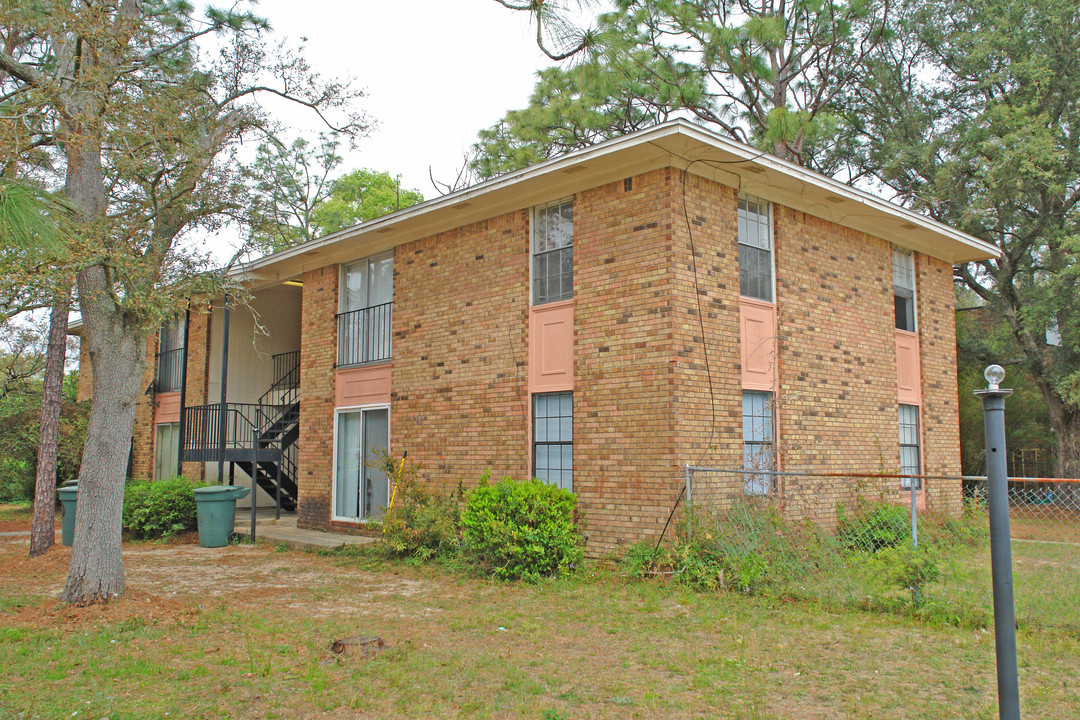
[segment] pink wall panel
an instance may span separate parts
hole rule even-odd
[[[336,371],[336,407],[350,407],[375,404],[386,404],[390,403],[391,383],[391,365],[386,364],[374,366],[344,369]]]
[[[530,308],[529,349],[529,389],[531,393],[574,390],[573,349],[573,300],[559,302]]]
[[[895,334],[898,395],[898,402],[902,404],[921,405],[921,378],[919,337],[915,333],[897,330]]]
[[[170,423],[178,423],[180,420],[180,391],[157,394],[155,398],[157,405],[155,412],[155,424]]]
[[[742,384],[744,390],[777,391],[776,352],[777,320],[775,304],[740,297],[740,313]]]

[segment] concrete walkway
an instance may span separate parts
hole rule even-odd
[[[260,509],[257,513],[255,530],[256,542],[272,544],[282,544],[290,549],[314,551],[337,548],[346,545],[361,545],[375,542],[376,538],[332,533],[315,530],[297,528],[296,515],[283,513],[280,519],[275,519],[273,509]],[[250,508],[238,508],[234,525],[234,532],[245,539],[250,536]]]

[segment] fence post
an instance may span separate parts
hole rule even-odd
[[[918,545],[917,498],[915,482],[915,477],[909,479],[910,501],[911,524],[912,540],[912,546],[917,549]]]
[[[689,504],[691,500],[692,484],[691,466],[688,462],[685,466],[685,478],[686,496],[687,504]]]
[[[1000,720],[1019,720],[1020,716],[1018,685],[1014,603],[1009,518],[1008,483],[1004,416],[1005,398],[1012,394],[1012,390],[998,387],[1006,374],[999,365],[990,365],[983,374],[988,382],[988,389],[973,392],[983,401],[985,443],[987,468],[990,533],[999,713]]]

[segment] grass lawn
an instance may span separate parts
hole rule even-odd
[[[538,718],[996,718],[994,641],[987,630],[930,627],[902,617],[696,591],[660,583],[630,582],[592,563],[578,578],[530,586],[495,583],[438,568],[287,552],[265,546],[204,549],[187,540],[168,544],[132,543],[124,548],[128,591],[122,602],[80,610],[57,603],[70,555],[60,547],[39,561],[28,560],[26,537],[0,537],[0,656],[6,674],[0,686],[0,718],[90,718]],[[1080,704],[1078,634],[1033,628],[1019,636],[1021,697],[1025,717],[1073,719]],[[332,640],[357,635],[381,635],[387,646],[373,657],[336,662],[324,649]]]

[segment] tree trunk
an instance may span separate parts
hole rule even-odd
[[[53,546],[55,534],[54,525],[58,439],[64,364],[66,353],[66,337],[70,297],[70,290],[66,290],[57,295],[51,312],[43,387],[37,469],[30,549],[30,557],[40,557]]]
[[[78,490],[74,540],[69,575],[60,600],[81,606],[118,598],[124,591],[124,576],[121,549],[122,509],[126,465],[130,448],[136,403],[145,369],[146,335],[127,323],[109,295],[105,271],[99,266],[93,266],[78,273],[78,290],[92,367],[94,391]]]
[[[1057,442],[1057,452],[1055,457],[1056,475],[1061,478],[1080,478],[1080,413],[1072,412],[1066,407],[1051,407],[1050,420]]]

